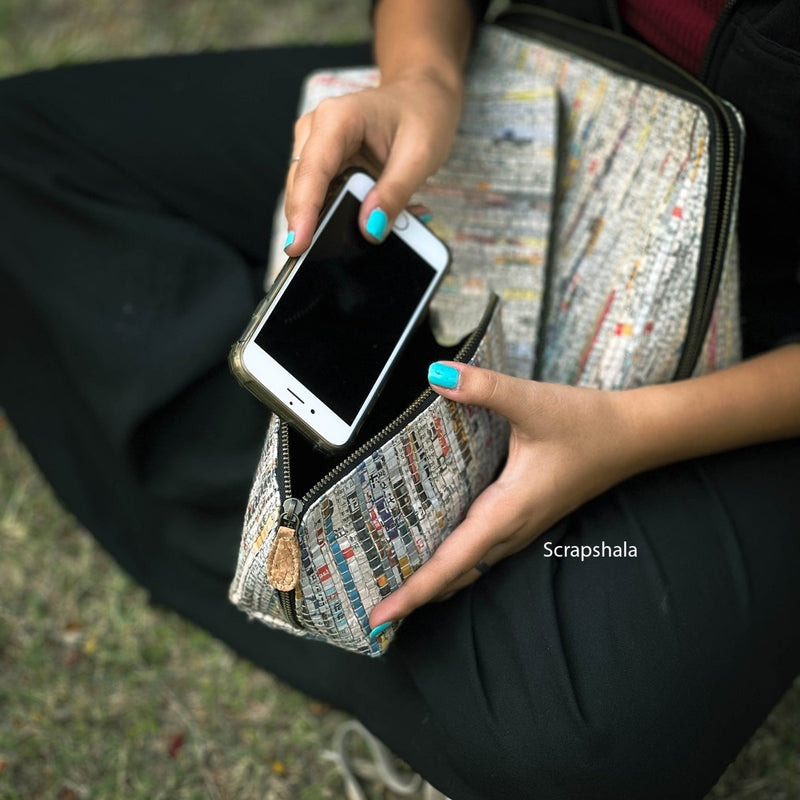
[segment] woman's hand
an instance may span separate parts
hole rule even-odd
[[[293,241],[285,250],[289,255],[300,255],[310,243],[331,180],[349,165],[360,166],[381,177],[362,204],[358,223],[369,240],[380,241],[391,228],[393,220],[407,204],[412,194],[445,161],[455,134],[461,110],[461,86],[449,84],[433,72],[413,70],[377,88],[322,101],[316,109],[302,116],[296,123],[294,153],[300,159],[290,165],[286,189],[286,214]]]
[[[399,620],[424,603],[448,596],[480,577],[475,565],[481,561],[491,565],[523,548],[562,517],[601,492],[638,472],[702,455],[800,435],[800,344],[790,344],[715,373],[678,382],[613,392],[534,382],[459,364],[446,363],[442,382],[455,388],[432,387],[447,398],[493,409],[511,421],[510,453],[501,475],[475,500],[466,517],[426,563],[405,584],[374,608],[369,618],[373,628],[389,620]]]
[[[310,243],[331,180],[349,165],[361,166],[379,177],[376,185],[363,202],[359,220],[366,237],[373,242],[382,239],[415,190],[444,162],[453,140],[460,116],[463,90],[463,69],[468,53],[473,22],[471,7],[465,0],[379,0],[373,14],[375,59],[381,74],[381,87],[323,101],[315,110],[303,116],[296,125],[293,157],[286,184],[286,214],[290,233],[285,250],[290,255],[299,256]]]
[[[477,368],[444,361],[445,383],[457,381],[456,388],[447,389],[431,384],[438,393],[457,402],[470,403],[495,410],[511,422],[509,457],[499,477],[476,498],[466,517],[430,558],[405,584],[377,606],[369,617],[373,628],[388,620],[399,620],[424,603],[449,596],[481,576],[475,566],[479,561],[491,565],[522,549],[569,512],[631,474],[635,462],[620,398],[625,394],[524,380]]]

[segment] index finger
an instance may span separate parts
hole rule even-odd
[[[288,255],[298,256],[309,246],[331,181],[339,174],[347,160],[358,151],[362,139],[357,115],[348,112],[347,98],[334,98],[322,101],[316,109],[300,118],[295,126],[295,148],[292,155],[298,159],[291,164],[286,187],[286,216],[292,241],[285,248]]]

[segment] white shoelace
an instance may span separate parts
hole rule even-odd
[[[414,797],[418,800],[449,800],[445,796],[428,783],[419,775],[398,769],[395,758],[385,745],[356,720],[350,720],[341,724],[335,732],[331,749],[322,753],[323,758],[336,764],[344,779],[347,800],[368,800],[359,779],[381,783],[392,792],[401,797]],[[352,744],[359,739],[366,743],[371,758],[360,758],[352,756]]]

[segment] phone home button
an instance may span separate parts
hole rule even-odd
[[[401,231],[405,230],[408,227],[409,223],[408,213],[406,211],[402,211],[396,219],[393,227]]]

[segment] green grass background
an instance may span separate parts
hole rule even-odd
[[[343,716],[293,690],[234,656],[227,648],[173,614],[149,607],[145,593],[127,578],[55,500],[6,421],[0,416],[0,800],[45,798],[49,800],[120,799],[307,800],[344,797],[341,779],[322,755]],[[334,0],[0,0],[0,76],[65,63],[110,57],[300,42],[348,41],[368,36],[367,1],[341,2]],[[800,684],[795,685],[722,779],[707,800],[795,800],[800,797]],[[392,797],[373,786],[372,798]]]

